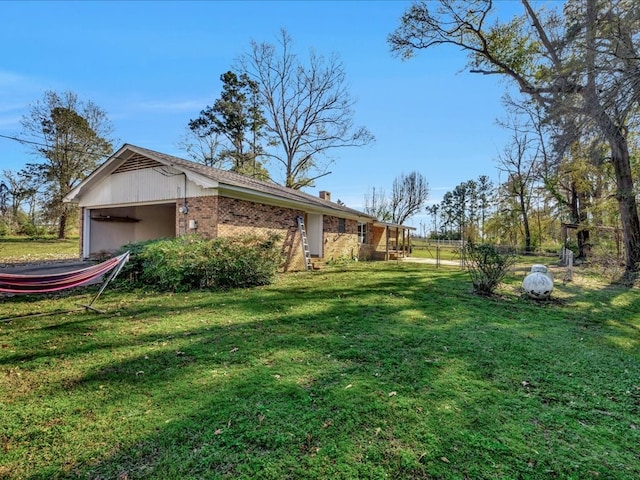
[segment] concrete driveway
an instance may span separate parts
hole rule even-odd
[[[421,263],[437,265],[438,263],[436,259],[426,258],[408,257],[404,257],[399,260],[401,261],[411,263]],[[439,260],[439,265],[456,266],[460,266],[460,261],[444,260],[443,259]]]

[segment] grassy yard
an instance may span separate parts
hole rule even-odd
[[[551,302],[537,303],[520,296],[517,289],[523,273],[514,274],[496,299],[473,296],[466,274],[455,268],[380,262],[283,276],[271,287],[216,293],[194,292],[176,295],[109,289],[98,302],[108,315],[78,312],[0,322],[0,479],[226,479],[431,479],[539,479],[640,479],[640,292],[601,284],[577,275],[575,283],[558,283]],[[5,297],[0,304],[0,317],[73,308],[93,291],[81,291],[64,297]]]
[[[410,256],[418,258],[425,258],[455,261],[460,262],[460,248],[445,245],[439,246],[432,244],[420,244],[414,245]],[[536,254],[534,255],[520,256],[520,261],[527,264],[540,263],[542,264],[557,263],[560,257],[550,254],[548,255]]]
[[[74,258],[75,259],[79,258],[79,240],[77,237],[60,240],[54,238],[31,240],[25,237],[0,236],[0,264],[7,263],[24,263],[39,260],[57,260]]]

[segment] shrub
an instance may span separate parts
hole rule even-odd
[[[165,239],[161,239],[157,240],[150,240],[126,244],[113,254],[116,256],[122,254],[128,250],[130,254],[128,262],[122,268],[117,278],[120,281],[126,280],[133,284],[138,284],[140,281],[144,267],[144,258],[142,254],[148,246],[156,242],[167,240]],[[105,260],[113,255],[105,253],[106,254],[99,256],[98,260]]]
[[[204,239],[196,235],[192,235],[169,239],[130,244],[122,250],[130,250],[131,260],[121,273],[123,279],[127,277],[139,284],[148,285],[163,291],[185,291],[193,289],[221,289],[256,286],[271,283],[282,260],[278,245],[279,236],[273,234],[265,238],[254,236],[246,236],[231,238]]]
[[[29,222],[27,223],[20,224],[18,229],[17,234],[26,236],[33,240],[41,239],[47,236],[47,230],[46,226],[39,225]]]
[[[515,255],[507,250],[501,251],[496,245],[490,244],[475,244],[471,242],[466,244],[465,249],[467,268],[472,280],[475,292],[485,295],[492,294],[505,277],[509,270],[515,264]]]

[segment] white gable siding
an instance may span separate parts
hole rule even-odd
[[[171,201],[185,197],[185,176],[181,174],[163,174],[153,169],[148,168],[121,173],[111,174],[81,197],[79,206],[90,207],[110,205],[121,205],[145,203],[153,203]],[[186,181],[186,197],[217,195],[216,190],[203,188],[190,181]]]

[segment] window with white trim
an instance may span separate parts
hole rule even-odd
[[[369,238],[367,225],[366,223],[358,222],[358,240],[360,244],[368,244],[369,242]]]

